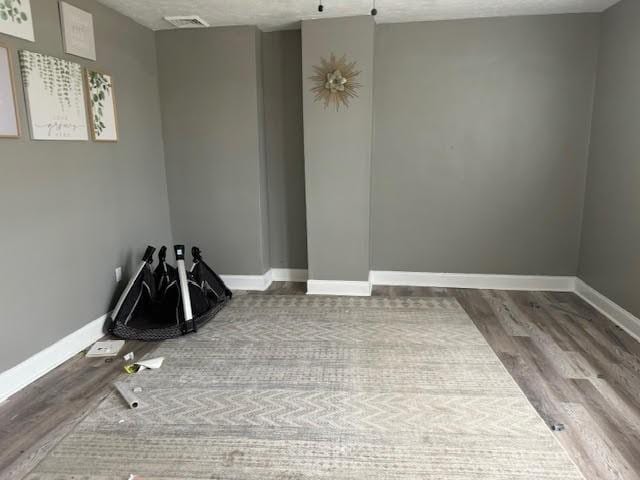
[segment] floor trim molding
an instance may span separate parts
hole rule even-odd
[[[372,285],[370,281],[349,281],[327,280],[317,280],[311,279],[307,281],[307,295],[331,295],[354,296],[370,296],[371,294]]]
[[[220,276],[228,288],[232,290],[240,290],[263,291],[269,288],[272,282],[272,270],[270,270],[261,275],[220,275]]]
[[[308,273],[307,269],[300,269],[278,268],[271,268],[272,276],[272,281],[297,282],[306,282],[308,278]]]
[[[418,272],[392,271],[371,271],[370,279],[373,285],[400,286],[421,286],[451,288],[494,289],[507,290],[550,291],[573,291],[575,287],[575,276],[546,276],[524,275],[478,274],[444,273]]]
[[[66,336],[10,369],[0,373],[0,403],[80,352],[85,349],[104,336],[104,326],[109,314],[105,314]]]
[[[370,271],[369,281],[307,280],[307,293],[313,295],[332,295],[369,296],[373,285],[411,286],[540,291],[568,291],[576,294],[640,342],[640,319],[635,316],[593,288],[577,277],[464,274],[386,271]],[[105,314],[42,350],[10,369],[0,373],[0,403],[86,348],[104,336],[104,326],[109,314]],[[273,281],[306,281],[307,271],[303,269],[272,269],[261,275],[225,275],[221,276],[230,289],[265,291]]]
[[[273,268],[261,275],[242,275],[224,274],[220,276],[230,290],[264,291],[269,288],[273,281],[303,282],[307,281],[307,269]]]
[[[585,301],[622,328],[630,335],[640,342],[640,319],[601,293],[596,290],[581,279],[577,278],[576,279],[574,292]]]

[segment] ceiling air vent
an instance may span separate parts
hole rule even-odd
[[[186,16],[165,16],[164,19],[173,25],[178,28],[196,28],[209,27],[210,25],[200,17],[196,15],[190,15]]]

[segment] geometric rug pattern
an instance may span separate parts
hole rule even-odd
[[[146,371],[123,378],[127,385],[141,387],[139,409],[129,410],[115,391],[77,425],[36,467],[27,478],[33,480],[85,479],[90,480],[125,479],[132,473],[146,480],[157,479],[301,480],[305,479],[348,480],[425,480],[582,479],[579,473],[457,301],[451,298],[416,298],[248,295],[236,297],[220,314],[195,334],[163,342],[151,356],[166,357],[160,370]]]

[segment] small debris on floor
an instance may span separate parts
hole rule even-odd
[[[143,391],[142,387],[136,386],[132,388],[132,391],[135,393],[141,393]]]
[[[565,430],[565,425],[561,423],[556,423],[558,424],[553,424],[551,428],[553,432],[560,432]]]
[[[124,355],[123,359],[126,361],[130,362],[134,360],[135,356],[133,352],[130,352],[125,355]]]
[[[136,373],[148,369],[156,369],[160,368],[164,360],[164,357],[159,357],[151,359],[142,360],[132,364],[125,365],[124,370],[129,374]]]
[[[140,369],[139,365],[133,364],[129,364],[124,366],[124,371],[129,374],[137,373]]]

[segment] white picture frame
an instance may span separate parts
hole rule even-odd
[[[64,51],[69,54],[95,61],[96,56],[94,30],[92,14],[81,9],[64,1],[60,1],[59,6],[60,10],[61,24]]]
[[[83,74],[83,68],[76,63],[50,56],[21,49],[19,56],[31,134],[31,138],[35,140],[74,140],[85,141],[89,139],[88,132]]]
[[[87,86],[91,130],[93,140],[97,142],[118,142],[118,137],[117,113],[113,79],[111,75],[104,72],[91,69],[85,69],[85,75]]]
[[[0,138],[20,138],[20,125],[17,110],[17,103],[10,50],[0,43]]]
[[[0,33],[6,34],[33,42],[35,41],[30,0],[0,0]]]

